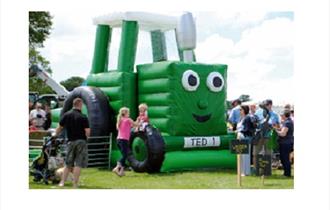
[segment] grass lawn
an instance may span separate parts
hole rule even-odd
[[[241,189],[294,189],[294,182],[293,178],[286,178],[281,175],[284,171],[280,170],[272,170],[273,175],[265,178],[264,186],[260,177],[250,176],[242,177],[242,187],[237,187],[237,176],[235,170],[223,170],[201,171],[178,172],[172,173],[162,173],[156,174],[138,173],[131,171],[126,171],[126,176],[120,177],[108,170],[93,168],[83,169],[80,182],[80,189]],[[61,189],[56,185],[51,184],[47,185],[41,183],[34,183],[31,176],[29,178],[29,185],[30,189]],[[64,188],[67,189],[71,189],[72,185],[69,181]]]

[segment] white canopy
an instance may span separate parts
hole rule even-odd
[[[140,30],[150,31],[157,30],[166,31],[171,30],[176,28],[178,19],[174,16],[169,16],[150,13],[144,12],[116,12],[118,13],[113,13],[106,15],[100,16],[93,19],[93,23],[95,24],[99,24],[108,25],[111,27],[121,27],[122,23],[123,20],[130,21],[138,21]]]

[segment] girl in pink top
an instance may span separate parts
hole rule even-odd
[[[124,171],[125,163],[127,158],[129,145],[129,141],[131,129],[135,124],[131,118],[129,118],[129,109],[126,107],[122,107],[119,111],[119,113],[117,119],[117,124],[116,126],[118,131],[117,144],[122,154],[122,158],[117,163],[117,165],[113,170],[117,175],[122,176],[124,175]]]

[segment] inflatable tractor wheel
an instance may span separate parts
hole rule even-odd
[[[131,151],[128,157],[128,161],[135,172],[143,172],[154,173],[159,172],[162,165],[164,159],[165,149],[165,144],[163,139],[159,131],[151,126],[147,126],[144,132],[135,132],[131,134],[130,141],[130,147]]]
[[[99,88],[85,86],[81,86],[76,88],[70,93],[65,101],[61,112],[61,116],[66,112],[72,109],[72,104],[74,99],[78,97],[82,99],[87,109],[87,113],[89,121],[89,125],[91,129],[91,136],[108,136],[115,125],[111,125],[111,119],[114,118],[114,114],[112,110],[111,110],[109,106],[108,99]]]

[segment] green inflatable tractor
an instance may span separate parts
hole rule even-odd
[[[226,113],[227,65],[217,64],[204,64],[196,62],[194,51],[196,40],[194,19],[190,13],[186,13],[179,17],[174,17],[137,12],[129,12],[127,13],[116,13],[95,18],[94,22],[97,26],[94,54],[92,68],[87,80],[87,86],[79,87],[72,91],[65,102],[61,114],[71,109],[72,101],[75,97],[80,97],[84,100],[93,136],[103,136],[111,134],[115,139],[117,132],[115,128],[116,116],[120,108],[124,106],[129,108],[133,119],[137,118],[137,108],[140,103],[146,103],[148,107],[148,115],[151,125],[143,132],[132,133],[130,141],[131,151],[129,162],[134,170],[138,172],[163,172],[183,170],[191,170],[199,168],[236,168],[236,155],[231,154],[229,150],[229,142],[235,138],[235,134],[227,132],[226,121]],[[150,32],[152,45],[153,63],[147,64],[135,65],[138,35],[141,29]],[[108,71],[108,61],[112,30],[116,27],[121,27],[121,38],[117,69]],[[178,53],[181,60],[173,61],[167,61],[165,31],[175,30]],[[121,155],[114,140],[111,155],[111,161],[114,165]],[[54,122],[58,121],[60,115],[54,112]]]

